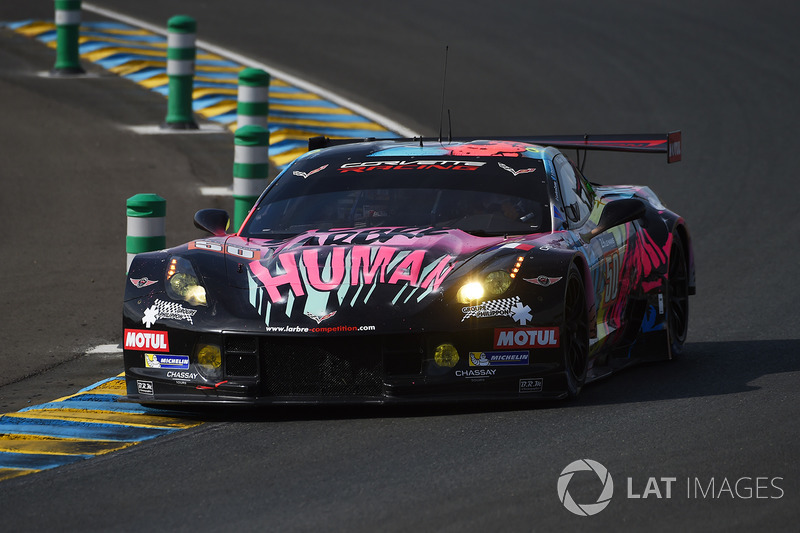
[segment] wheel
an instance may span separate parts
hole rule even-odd
[[[563,355],[568,395],[573,398],[578,395],[585,381],[587,370],[589,347],[589,327],[586,303],[585,286],[581,275],[576,265],[572,263],[567,278],[564,303],[564,320],[561,330],[561,347]]]
[[[677,355],[682,352],[688,329],[689,302],[688,269],[686,257],[683,247],[679,238],[675,236],[672,244],[669,258],[667,291],[668,301],[667,305],[668,333],[671,356]]]

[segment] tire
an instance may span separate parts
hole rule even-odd
[[[680,238],[676,235],[673,239],[669,258],[667,292],[667,318],[668,336],[670,347],[670,355],[674,356],[682,353],[688,330],[689,304],[688,267],[684,250]]]
[[[578,395],[585,382],[587,371],[589,348],[589,327],[586,303],[585,285],[577,266],[572,264],[569,270],[565,292],[564,305],[564,317],[561,330],[561,344],[568,396],[573,399]]]

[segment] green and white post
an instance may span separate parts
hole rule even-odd
[[[56,62],[50,74],[57,76],[86,74],[80,64],[79,55],[79,37],[81,18],[81,0],[55,0],[56,45]]]
[[[269,161],[268,157],[269,131],[261,126],[249,125],[237,128],[234,138],[235,147],[233,171],[234,229],[238,230],[256,201],[268,184]]]
[[[126,246],[127,258],[126,273],[130,268],[131,262],[136,254],[146,252],[160,250],[166,247],[165,223],[166,207],[166,200],[156,194],[150,193],[136,195],[128,199],[126,204],[127,210],[127,227]]]
[[[262,69],[246,68],[238,74],[237,115],[237,128],[249,125],[256,125],[268,130],[269,96],[270,75]]]
[[[183,15],[177,15],[168,20],[167,59],[168,91],[168,112],[163,127],[169,129],[199,129],[193,117],[193,80],[195,69],[196,47],[195,43],[197,24],[193,18]]]

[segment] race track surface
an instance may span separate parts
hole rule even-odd
[[[449,47],[445,103],[457,136],[683,131],[683,162],[669,166],[658,156],[591,153],[586,174],[598,182],[647,184],[690,223],[696,253],[698,294],[693,298],[686,353],[673,362],[638,367],[586,388],[578,401],[530,406],[502,404],[379,409],[290,408],[212,413],[204,424],[93,459],[0,482],[4,526],[11,530],[89,531],[134,530],[532,531],[561,529],[674,531],[789,530],[795,528],[800,504],[798,405],[798,233],[795,132],[800,113],[799,7],[783,2],[549,2],[410,1],[391,3],[300,1],[175,2],[104,0],[91,3],[163,26],[170,16],[184,12],[198,19],[198,37],[311,81],[426,135],[439,132],[445,45]],[[168,245],[196,237],[190,218],[199,207],[230,207],[225,199],[201,197],[199,185],[227,185],[232,165],[231,135],[139,136],[119,126],[161,122],[165,110],[162,97],[99,71],[93,79],[51,80],[31,73],[52,67],[53,50],[4,30],[0,55],[2,210],[5,224],[0,267],[3,355],[0,365],[0,412],[61,397],[121,371],[121,361],[81,357],[90,346],[117,342],[124,267],[125,199],[139,192],[156,192],[168,199]],[[559,501],[558,480],[566,466],[582,458],[600,462],[611,474],[615,488],[609,506],[594,516],[576,517]],[[576,502],[594,503],[601,487],[596,475],[579,471],[568,486]],[[0,8],[2,21],[52,18],[52,3]]]

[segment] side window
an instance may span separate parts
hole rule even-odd
[[[592,195],[584,183],[584,179],[567,158],[562,155],[558,155],[554,160],[559,181],[563,204],[564,209],[567,217],[572,224],[578,223],[586,218],[591,211],[592,205]]]

